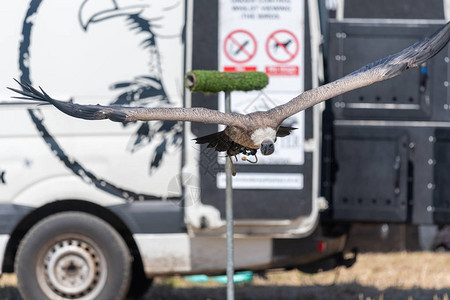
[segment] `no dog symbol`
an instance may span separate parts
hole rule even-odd
[[[287,30],[277,30],[268,37],[266,41],[266,51],[269,57],[274,61],[280,63],[287,63],[293,60],[297,55],[299,51],[299,44],[297,39],[295,35],[291,32]]]

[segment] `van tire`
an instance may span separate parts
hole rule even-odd
[[[18,288],[24,300],[56,299],[75,299],[86,300],[90,299],[103,300],[124,300],[129,287],[131,276],[131,256],[129,250],[121,236],[109,224],[97,217],[86,213],[78,212],[62,212],[45,218],[33,226],[20,243],[15,260],[15,271],[17,275]]]
[[[133,274],[133,276],[130,288],[127,297],[127,299],[131,300],[136,299],[141,299],[149,290],[152,285],[153,281],[153,279],[145,277],[145,275],[142,275],[138,277]]]

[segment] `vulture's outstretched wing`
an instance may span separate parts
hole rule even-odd
[[[369,64],[354,72],[338,80],[305,92],[294,98],[285,104],[276,107],[268,111],[274,119],[276,117],[279,123],[288,117],[323,101],[353,90],[395,77],[399,75],[408,69],[417,67],[438,53],[448,42],[450,38],[450,22],[436,32],[402,51]]]
[[[448,42],[450,38],[450,22],[433,34],[398,53],[369,64],[362,68],[338,80],[305,92],[294,98],[285,104],[275,107],[264,114],[264,118],[272,119],[274,124],[281,124],[284,119],[314,105],[349,91],[398,76],[406,70],[418,66],[438,53]],[[163,120],[170,120],[187,121],[227,125],[247,128],[252,126],[251,119],[248,115],[233,113],[228,114],[204,108],[152,108],[91,105],[82,105],[56,100],[47,95],[43,90],[39,91],[27,84],[23,84],[18,82],[24,91],[9,88],[23,96],[18,99],[35,100],[49,102],[63,112],[74,117],[91,120],[104,119],[120,122]]]
[[[113,121],[120,122],[147,121],[158,120],[163,120],[186,121],[235,126],[246,128],[249,119],[245,115],[234,113],[226,114],[218,111],[205,108],[155,108],[133,107],[113,106],[91,105],[82,105],[53,99],[41,88],[38,90],[26,83],[21,83],[15,79],[15,81],[21,86],[23,90],[7,88],[23,96],[13,98],[48,102],[64,113],[74,117],[90,120],[94,120],[109,119]]]

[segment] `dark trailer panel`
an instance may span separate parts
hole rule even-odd
[[[328,129],[324,134],[324,158],[326,175],[323,179],[326,194],[331,203],[333,221],[389,222],[420,224],[449,223],[450,201],[446,196],[450,194],[449,180],[450,148],[450,100],[448,94],[449,51],[448,47],[419,68],[411,70],[396,78],[344,94],[329,101],[325,115]],[[372,18],[333,20],[329,23],[329,56],[328,63],[329,81],[335,80],[372,61],[398,51],[436,30],[444,24],[445,20],[432,20],[378,19],[379,15]],[[353,16],[358,14],[350,9],[347,13]],[[398,12],[400,19],[406,15]]]

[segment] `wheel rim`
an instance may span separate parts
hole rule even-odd
[[[107,269],[106,262],[101,252],[95,244],[84,238],[66,238],[53,243],[43,255],[37,267],[37,272],[40,284],[46,294],[51,298],[57,296],[69,299],[82,299],[86,297],[93,298],[101,291],[105,284],[107,275]]]

